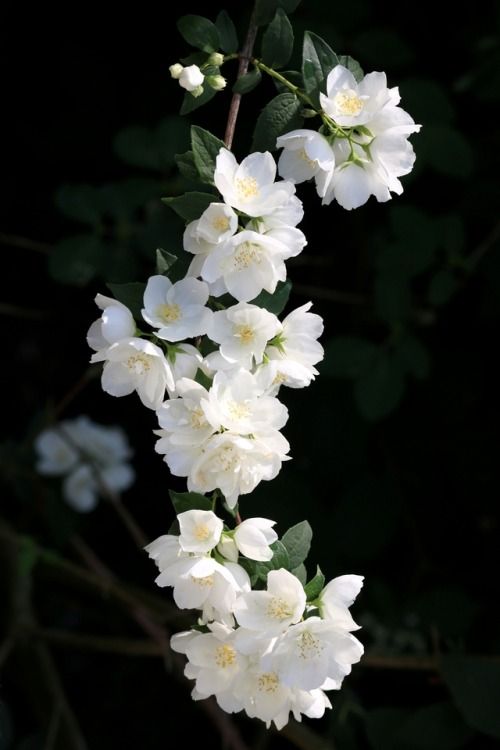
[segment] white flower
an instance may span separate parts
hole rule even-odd
[[[280,471],[282,462],[288,458],[289,444],[279,432],[275,431],[267,435],[263,435],[253,439],[234,435],[229,432],[213,435],[202,447],[192,449],[190,453],[169,451],[165,459],[172,473],[178,476],[188,476],[188,491],[207,493],[219,488],[223,494],[230,508],[236,506],[239,495],[251,493],[260,481],[274,479]]]
[[[202,444],[214,431],[213,426],[208,422],[201,403],[208,400],[209,395],[204,387],[192,380],[184,378],[177,381],[176,387],[178,398],[172,398],[164,402],[157,411],[158,418],[161,429],[155,432],[161,437],[156,446],[156,452],[165,453],[174,445],[188,445],[193,446]]]
[[[167,387],[173,390],[175,386],[172,370],[161,349],[150,342],[137,338],[127,338],[119,341],[93,355],[91,359],[92,363],[105,361],[101,381],[103,390],[111,395],[119,397],[127,395],[136,390],[142,402],[147,408],[156,409],[161,405]]]
[[[186,556],[181,550],[179,542],[179,536],[168,534],[159,537],[149,544],[144,548],[150,558],[154,560],[160,571],[162,571],[174,563],[181,556]]]
[[[329,582],[323,590],[318,598],[319,602],[319,609],[322,617],[334,624],[336,628],[348,631],[357,630],[359,627],[352,618],[349,609],[357,596],[363,585],[363,577],[355,575],[345,575],[336,578]]]
[[[174,383],[174,388],[167,382],[167,389],[171,397],[177,394],[177,382],[183,378],[194,379],[198,369],[203,366],[203,359],[198,349],[190,344],[182,343],[168,345],[168,353],[167,357],[172,372]]]
[[[86,416],[82,415],[73,420],[63,422],[57,427],[71,442],[79,448],[84,456],[89,457],[100,466],[107,466],[114,465],[130,458],[132,453],[125,434],[121,428],[114,426],[106,426],[95,423]]]
[[[291,195],[287,202],[277,208],[271,213],[259,218],[260,226],[264,232],[273,229],[284,227],[296,227],[303,219],[304,213],[302,201],[295,195]]]
[[[268,561],[272,559],[273,553],[269,546],[278,539],[278,536],[272,528],[276,522],[268,519],[256,517],[244,520],[236,528],[234,532],[234,541],[239,551],[245,556],[250,559],[260,561]]]
[[[38,455],[36,466],[37,471],[41,474],[49,476],[60,476],[66,474],[74,468],[78,461],[79,457],[79,453],[76,447],[72,446],[64,436],[62,432],[56,428],[50,428],[40,433],[37,437],[34,444],[35,450]]]
[[[265,309],[257,306],[241,302],[223,311],[215,312],[210,323],[208,334],[209,338],[220,345],[220,353],[229,365],[233,366],[237,364],[243,368],[251,369],[254,364],[261,364],[266,345],[281,329],[281,325],[277,317]]]
[[[184,552],[199,553],[197,554],[210,552],[219,542],[223,528],[223,522],[212,511],[208,511],[194,509],[177,514],[180,530],[179,543],[181,548]]]
[[[390,102],[395,89],[388,89],[385,72],[373,72],[367,75],[358,83],[351,72],[342,65],[336,65],[327,77],[327,96],[320,94],[320,103],[324,111],[340,126],[354,127],[369,123],[383,106]]]
[[[217,157],[214,178],[215,185],[223,197],[226,203],[250,216],[265,216],[286,203],[295,190],[292,184],[284,181],[275,183],[276,165],[272,156],[269,152],[262,153],[258,152],[248,155],[239,166],[234,156],[228,149],[221,149]]]
[[[335,165],[335,156],[332,148],[325,137],[316,131],[304,129],[298,129],[277,138],[277,146],[284,149],[279,159],[278,166],[279,173],[284,179],[295,183],[299,183],[314,178],[319,196],[323,197],[330,183]]]
[[[132,314],[125,305],[112,298],[97,293],[95,301],[98,306],[103,312],[100,318],[91,325],[87,334],[87,341],[90,347],[96,351],[100,352],[106,349],[111,345],[122,339],[133,337],[135,335],[136,327]]]
[[[273,397],[262,395],[262,390],[256,378],[248,371],[241,369],[230,373],[218,372],[214,377],[212,385],[208,393],[208,400],[202,403],[202,407],[210,424],[217,430],[221,426],[234,433],[244,436],[248,435],[261,436],[280,429],[285,425],[288,418],[288,412],[285,406]]]
[[[284,569],[270,571],[267,578],[267,591],[252,591],[239,596],[234,609],[234,613],[239,625],[250,630],[255,630],[267,635],[278,635],[284,631],[291,625],[297,623],[302,617],[306,603],[306,596],[301,582],[292,574]]]
[[[292,625],[278,641],[271,653],[265,655],[262,661],[263,668],[274,670],[279,676],[281,681],[288,686],[308,690],[319,688],[329,679],[329,687],[340,688],[344,676],[350,672],[352,664],[359,661],[363,652],[363,645],[350,633],[337,629],[333,623],[313,616],[300,623]]]
[[[218,696],[230,690],[237,676],[246,666],[247,659],[237,651],[234,645],[235,631],[229,628],[222,628],[218,626],[211,633],[199,634],[181,645],[187,657],[189,661],[187,676],[196,678],[196,689],[201,699],[212,695]],[[178,641],[176,645],[180,645]]]
[[[96,507],[98,499],[98,486],[94,472],[90,466],[86,464],[82,464],[75,470],[66,477],[63,483],[63,495],[67,503],[76,511],[85,513],[91,511]]]
[[[292,255],[295,248],[289,248],[279,240],[250,230],[245,230],[232,237],[226,242],[215,246],[205,259],[200,271],[202,278],[211,284],[223,278],[226,289],[238,301],[247,302],[253,299],[264,289],[270,293],[274,292],[278,282],[286,280],[286,269],[284,261]]]
[[[174,77],[178,78],[180,86],[190,92],[194,92],[203,84],[204,76],[200,69],[197,65],[189,65],[191,66],[184,67],[179,76],[175,75]]]
[[[225,241],[236,233],[238,226],[238,219],[237,215],[232,208],[224,203],[213,202],[205,210],[199,219],[191,222],[187,226],[184,235],[184,248],[189,252],[196,254],[209,252],[211,245],[215,245]]]
[[[308,312],[313,304],[309,302],[291,312],[282,322],[282,332],[279,336],[279,343],[268,347],[265,353],[269,361],[261,369],[259,376],[261,384],[267,382],[271,392],[275,392],[281,384],[296,388],[307,387],[318,373],[314,365],[323,359],[324,351],[317,339],[323,332],[323,320],[319,315]]]
[[[171,341],[179,341],[186,338],[191,338],[206,334],[212,312],[205,306],[209,296],[209,290],[206,284],[194,278],[185,278],[173,284],[168,278],[162,275],[157,275],[149,278],[144,295],[144,308],[141,313],[145,321],[155,328],[159,329],[156,334],[159,338]]]

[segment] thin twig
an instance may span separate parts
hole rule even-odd
[[[258,29],[255,19],[256,13],[254,7],[250,20],[245,42],[239,57],[239,63],[237,79],[246,74],[252,54],[255,41]],[[227,148],[231,150],[241,99],[241,94],[234,93],[230,105],[225,133],[224,142]]]
[[[54,422],[64,411],[70,403],[74,400],[93,378],[95,374],[95,368],[88,368],[61,399],[56,404],[52,411],[52,418]]]
[[[0,244],[6,246],[22,248],[45,254],[48,254],[51,250],[51,244],[19,236],[0,233]]]
[[[348,292],[309,285],[293,283],[293,292],[302,296],[311,297],[319,299],[323,299],[343,304],[359,306],[369,304],[368,298],[362,295],[352,292]]]
[[[15,638],[11,635],[7,636],[0,646],[0,670],[4,664],[8,659],[15,645]]]
[[[42,310],[27,308],[7,303],[0,303],[0,315],[17,318],[32,320],[45,320],[50,317],[50,313],[46,310]]]
[[[80,650],[119,654],[129,656],[163,656],[164,648],[150,639],[136,639],[97,635],[79,634],[57,629],[46,629],[40,628],[33,631],[33,636],[55,646],[74,648]]]
[[[332,740],[321,736],[304,724],[296,722],[292,719],[278,734],[284,736],[294,745],[301,750],[336,750]]]
[[[475,269],[486,253],[495,245],[496,241],[500,239],[500,220],[493,228],[483,241],[481,242],[467,259],[472,269]]]

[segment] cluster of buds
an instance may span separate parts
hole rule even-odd
[[[207,69],[217,68],[218,70],[224,61],[224,54],[217,52],[213,52],[208,58],[206,62],[200,67],[194,64],[185,67],[180,63],[176,63],[170,66],[169,69],[172,78],[179,81],[179,85],[191,94],[195,98],[200,96],[204,90],[204,84],[206,84],[215,91],[220,91],[224,89],[226,85],[226,79],[218,73],[207,73]]]

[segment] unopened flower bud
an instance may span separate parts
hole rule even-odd
[[[224,56],[223,54],[218,52],[213,52],[209,57],[207,61],[208,64],[214,66],[219,67],[223,64],[224,60]]]
[[[170,66],[169,69],[171,75],[175,80],[179,79],[184,69],[184,67],[179,63],[177,63]]]
[[[181,87],[182,87],[193,94],[193,96],[198,96],[202,93],[202,85],[204,80],[204,76],[199,67],[195,65],[193,65],[183,68],[178,80]],[[201,89],[198,93],[194,92]]]
[[[220,91],[224,89],[226,85],[227,81],[223,76],[219,75],[213,75],[211,76],[207,76],[207,82],[210,87],[216,91]]]
[[[200,97],[204,90],[204,87],[200,85],[191,91],[190,90],[191,95],[195,98]]]

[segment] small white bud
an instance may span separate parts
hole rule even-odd
[[[223,54],[218,52],[213,52],[209,57],[207,61],[208,64],[214,66],[219,67],[223,64],[224,60],[224,56]]]
[[[181,87],[182,87],[193,94],[193,96],[198,96],[203,92],[202,85],[204,80],[204,76],[199,67],[195,65],[193,65],[183,68],[183,69],[178,80]],[[194,92],[198,90],[198,94]]]
[[[206,80],[209,86],[216,91],[220,91],[224,89],[226,85],[227,81],[223,76],[219,75],[213,75],[211,76],[207,76]]]
[[[195,90],[190,91],[191,95],[195,98],[200,97],[204,90],[203,86],[201,86],[201,85],[194,89]]]
[[[172,64],[169,68],[170,73],[173,79],[179,79],[185,67],[180,64],[181,63]]]
[[[221,537],[220,541],[217,547],[217,551],[224,557],[230,561],[236,563],[238,562],[238,550],[235,542],[233,538],[227,534],[223,533]]]

